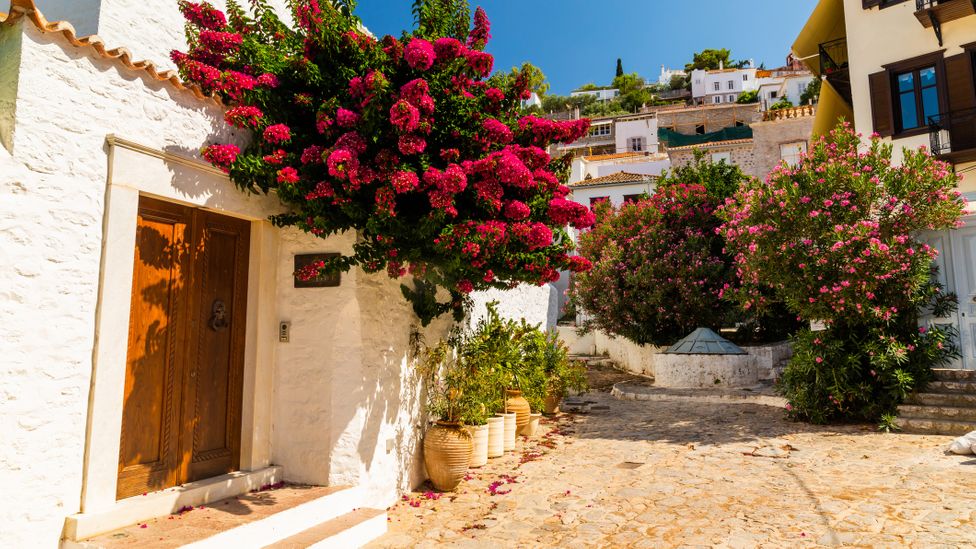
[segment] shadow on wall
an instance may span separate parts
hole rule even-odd
[[[419,330],[424,339],[432,344],[445,336],[452,320],[446,315],[423,329],[400,291],[399,282],[391,280],[381,273],[367,275],[357,271],[355,297],[358,310],[358,328],[336,330],[336,344],[358,332],[358,340],[348,341],[361,353],[359,361],[345,361],[333,369],[332,435],[331,484],[360,484],[366,487],[372,501],[391,498],[390,489],[411,489],[426,479],[422,458],[422,440],[426,430],[425,391],[413,357],[410,342],[412,331]]]

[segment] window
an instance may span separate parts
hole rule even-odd
[[[736,95],[729,95],[728,98],[728,102],[732,103],[736,101]]]
[[[895,105],[897,111],[896,118],[900,132],[926,126],[930,117],[938,115],[940,107],[938,85],[935,66],[928,66],[922,68],[894,74],[896,100]]]
[[[713,103],[716,104],[722,103],[722,97],[720,96],[714,96],[713,99]]]
[[[778,92],[776,91],[771,91],[769,94],[770,99],[776,99],[778,96]]]
[[[623,199],[625,204],[626,203],[630,203],[639,201],[645,195],[643,194],[633,194],[629,195],[624,195]]]
[[[589,133],[590,136],[606,136],[611,135],[611,124],[599,124],[591,127]]]
[[[713,84],[714,91],[719,91],[720,89],[720,83],[716,81]]]
[[[804,140],[799,142],[780,144],[780,153],[781,159],[791,166],[795,166],[799,164],[802,155],[807,152],[807,144]]]
[[[743,74],[742,77],[742,81],[744,82],[748,82],[749,80],[749,75],[747,74]]]
[[[634,138],[628,138],[628,150],[631,152],[644,152],[646,149],[646,137],[636,137]]]
[[[729,80],[727,83],[727,87],[729,90],[733,90],[735,89],[734,82],[733,80]]]
[[[695,129],[695,133],[699,135],[702,135],[706,133],[706,129],[704,125],[697,125]]]
[[[590,207],[592,208],[601,202],[607,201],[609,200],[609,196],[603,196],[599,197],[592,197],[589,199],[590,203]]]
[[[731,165],[732,161],[731,156],[731,151],[726,151],[722,152],[716,152],[711,154],[711,158],[712,162],[717,164],[721,162],[724,162]]]

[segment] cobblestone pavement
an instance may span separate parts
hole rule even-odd
[[[942,454],[951,437],[877,433],[871,426],[817,427],[786,421],[780,408],[749,403],[703,403],[684,401],[625,401],[601,392],[585,396],[595,402],[588,414],[564,415],[546,425],[549,434],[520,442],[517,451],[473,471],[455,494],[412,493],[390,510],[390,531],[370,547],[774,547],[858,546],[881,547],[976,547],[976,460],[971,456],[949,456]]]

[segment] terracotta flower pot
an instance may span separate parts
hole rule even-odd
[[[506,411],[516,413],[516,424],[518,429],[523,428],[529,421],[529,416],[531,412],[529,403],[522,395],[520,390],[506,389]]]
[[[477,425],[469,426],[468,429],[472,437],[472,451],[469,466],[475,468],[483,466],[487,464],[489,455],[489,427],[486,423],[485,425]]]
[[[488,418],[488,458],[494,458],[504,456],[504,425],[505,421],[504,417],[499,416],[497,417]]]
[[[439,421],[428,430],[424,439],[424,458],[426,471],[435,489],[439,491],[453,491],[461,481],[465,475],[470,462],[472,451],[472,436],[458,424]]]
[[[515,449],[516,439],[516,433],[517,429],[516,424],[516,414],[513,412],[509,413],[500,413],[496,415],[504,418],[504,434],[503,441],[504,451],[512,451]]]
[[[529,422],[519,431],[519,434],[525,436],[530,437],[534,436],[538,429],[541,420],[542,414],[540,413],[531,413]]]
[[[561,402],[562,398],[560,394],[554,393],[549,393],[546,397],[544,403],[543,413],[550,415],[554,414],[559,413],[559,406]]]

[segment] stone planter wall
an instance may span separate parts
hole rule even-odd
[[[649,345],[638,345],[622,337],[611,337],[599,330],[591,332],[593,339],[594,354],[606,355],[627,371],[640,375],[657,376],[657,366],[666,348]],[[792,354],[792,345],[787,341],[759,346],[749,346],[743,347],[754,359],[758,380],[774,380],[778,378]]]
[[[705,355],[683,354],[658,354],[655,360],[655,386],[674,388],[739,387],[751,387],[758,383],[757,357],[752,355]]]

